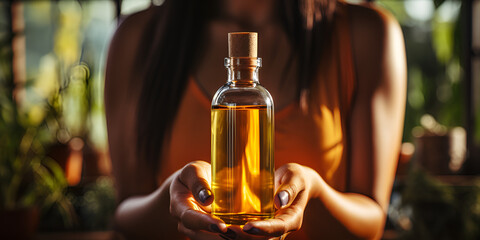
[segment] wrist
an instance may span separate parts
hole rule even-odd
[[[311,198],[321,198],[321,194],[324,193],[326,183],[325,182],[318,172],[313,169],[309,167],[303,167],[306,168],[306,171],[310,181],[307,181],[310,183],[308,184],[309,196]]]

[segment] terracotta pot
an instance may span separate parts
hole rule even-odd
[[[32,208],[27,208],[11,210],[0,210],[0,239],[9,239],[26,240],[33,239],[37,229],[39,220],[39,211],[37,207],[30,207]]]

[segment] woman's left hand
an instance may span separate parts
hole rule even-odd
[[[233,229],[240,234],[238,239],[243,239],[263,237],[267,239],[284,236],[289,233],[300,229],[303,221],[304,211],[310,198],[317,192],[317,183],[320,176],[317,172],[310,168],[294,163],[289,163],[276,170],[275,175],[275,179],[276,193],[274,199],[275,207],[278,209],[274,218],[261,221],[253,221],[248,223],[241,229]]]

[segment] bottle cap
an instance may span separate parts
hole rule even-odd
[[[228,34],[228,41],[229,57],[250,57],[257,58],[257,52],[258,34],[255,32],[233,32]]]

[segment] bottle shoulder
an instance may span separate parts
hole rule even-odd
[[[249,85],[236,85],[230,82],[220,87],[215,94],[212,100],[212,106],[221,105],[230,106],[253,105],[260,105],[274,108],[273,107],[273,100],[268,90],[258,83],[254,83]]]

